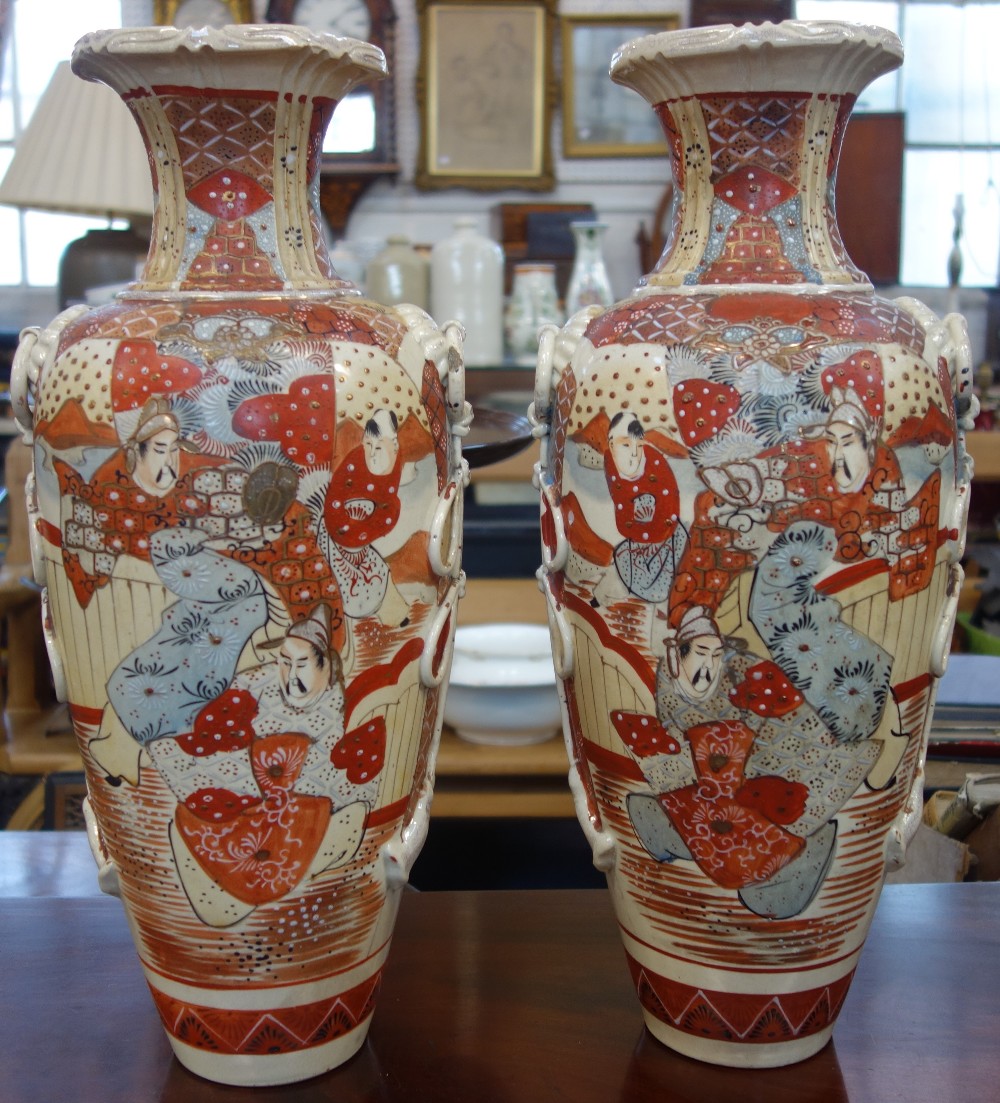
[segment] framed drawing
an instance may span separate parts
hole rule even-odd
[[[617,48],[632,38],[679,28],[680,22],[677,14],[617,14],[613,15],[569,15],[561,19],[563,71],[562,99],[563,119],[563,154],[567,157],[637,157],[666,155],[666,143],[658,119],[645,101],[633,91],[613,83],[608,75],[611,58]]]
[[[254,16],[252,0],[154,0],[154,22],[158,25],[184,27],[196,27],[200,26],[219,27],[224,25],[253,22]]]
[[[462,187],[483,190],[523,189],[550,190],[555,184],[550,137],[552,109],[555,96],[552,55],[556,0],[418,0],[422,50],[417,92],[423,128],[415,183],[422,188]]]

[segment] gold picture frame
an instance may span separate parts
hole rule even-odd
[[[634,91],[612,83],[608,71],[613,53],[622,44],[640,36],[678,29],[681,22],[677,14],[617,14],[611,15],[568,15],[561,18],[563,154],[566,158],[607,158],[667,156],[666,142],[659,123],[650,106]]]
[[[415,184],[424,189],[460,187],[482,190],[526,189],[534,191],[551,190],[555,185],[550,135],[553,108],[557,93],[552,61],[556,0],[417,0],[421,34],[421,58],[417,88],[422,130]]]
[[[202,26],[219,26],[229,24],[249,23],[254,21],[253,0],[154,0],[154,24],[162,26],[193,27]]]

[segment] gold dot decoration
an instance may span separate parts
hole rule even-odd
[[[946,402],[936,371],[936,365],[925,365],[913,356],[905,354],[896,358],[892,370],[886,372],[885,395],[885,420],[883,430],[885,436],[891,435],[908,419],[925,417],[932,403],[947,415]],[[883,355],[883,362],[888,362],[890,357]]]
[[[608,346],[594,352],[586,361],[579,361],[576,368],[578,383],[570,418],[569,432],[573,433],[584,427],[602,411],[610,418],[622,410],[635,414],[645,430],[654,429],[673,435],[677,434],[668,374],[663,367],[660,350],[654,346],[634,345]]]
[[[338,388],[337,415],[363,426],[378,409],[392,409],[400,422],[411,412],[415,413],[422,425],[429,427],[426,413],[422,408],[420,387],[406,368],[381,350],[372,346],[344,344],[335,348],[336,373]],[[423,366],[422,362],[411,369],[419,373]]]
[[[76,343],[49,368],[43,372],[35,415],[36,423],[51,423],[63,412],[67,402],[72,400],[79,403],[89,421],[99,424],[114,424],[110,388],[116,340],[101,338],[91,338]],[[99,398],[91,397],[95,390]]]

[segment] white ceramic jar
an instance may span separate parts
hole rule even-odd
[[[427,311],[429,304],[429,261],[415,249],[407,235],[393,234],[387,237],[385,246],[370,262],[366,271],[366,290],[369,298],[387,305],[413,304]]]
[[[454,233],[434,246],[431,256],[431,312],[434,317],[460,322],[466,329],[465,362],[467,366],[486,366],[499,364],[503,358],[503,282],[504,254],[500,245],[478,232],[475,216],[462,216],[455,220]]]

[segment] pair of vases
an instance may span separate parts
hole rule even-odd
[[[11,386],[18,420],[34,440],[35,476],[29,488],[34,558],[57,681],[65,692],[88,775],[91,838],[105,888],[121,894],[155,1003],[179,1060],[203,1077],[237,1084],[273,1084],[313,1076],[348,1059],[364,1041],[387,957],[398,895],[427,830],[435,758],[459,595],[466,404],[459,326],[437,327],[422,310],[368,302],[329,269],[317,206],[322,133],[337,100],[385,65],[369,45],[274,26],[189,32],[160,28],[94,34],[77,47],[74,68],[119,90],[144,132],[157,194],[152,247],[142,278],[107,308],[70,310],[20,344]],[[541,337],[532,414],[540,441],[542,569],[578,814],[608,880],[645,1020],[655,1036],[691,1056],[741,1067],[790,1063],[817,1051],[831,1035],[885,876],[919,817],[921,768],[937,676],[943,672],[954,613],[971,467],[962,442],[970,405],[968,348],[961,319],[878,297],[845,255],[832,213],[836,151],[858,90],[901,60],[898,40],[883,31],[825,23],[681,31],[635,41],[615,55],[612,75],[651,101],[667,132],[678,195],[669,247],[634,295],[608,310],[590,307]]]

